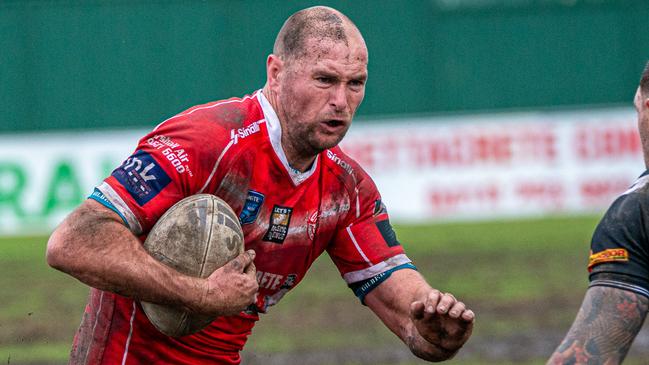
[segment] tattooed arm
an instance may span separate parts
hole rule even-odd
[[[576,318],[566,337],[553,354],[548,363],[552,365],[567,364],[620,364],[625,357],[635,337],[641,328],[649,307],[649,298],[628,290],[604,286],[594,286],[589,288]]]

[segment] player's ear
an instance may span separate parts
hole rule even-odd
[[[644,98],[643,103],[643,105],[647,108],[649,108],[649,98]]]
[[[279,78],[280,74],[283,69],[284,65],[281,59],[277,56],[273,54],[270,54],[267,59],[267,81],[268,85],[272,88],[276,88],[279,83]]]

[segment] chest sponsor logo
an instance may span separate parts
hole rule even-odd
[[[260,131],[260,129],[259,122],[254,122],[249,125],[249,126],[236,129],[231,129],[231,139],[235,145],[238,143],[239,139],[243,139],[247,137]]]
[[[263,204],[264,199],[264,195],[258,192],[249,189],[246,200],[240,215],[239,218],[241,225],[253,223],[257,219],[260,209]]]
[[[285,276],[268,272],[256,271],[256,278],[260,289],[268,289],[273,294],[265,295],[258,294],[254,303],[248,306],[244,312],[248,314],[255,314],[260,312],[265,313],[269,307],[274,305],[289,291],[297,284],[298,274],[289,274]]]
[[[137,203],[142,206],[152,199],[170,183],[171,179],[167,174],[157,163],[151,155],[139,149],[119,167],[113,171],[112,175],[122,184]]]
[[[268,307],[274,305],[289,291],[293,288],[296,283],[297,274],[289,274],[282,283],[279,287],[277,292],[264,298],[264,312],[269,308]]]
[[[265,241],[267,241],[282,244],[284,241],[288,233],[291,215],[292,215],[293,208],[275,205],[272,210],[270,218],[269,227],[263,239]]]
[[[590,254],[588,268],[590,271],[595,265],[607,262],[627,262],[629,257],[626,249],[620,248],[616,248],[614,249],[607,249],[594,254]]]

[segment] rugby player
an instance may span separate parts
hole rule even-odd
[[[552,355],[547,364],[618,364],[623,361],[634,339],[641,328],[649,307],[649,183],[649,170],[646,170],[633,185],[613,202],[596,228],[591,241],[591,251],[588,268],[590,284],[576,318],[564,339]],[[640,84],[635,93],[634,104],[637,112],[639,133],[643,150],[645,165],[649,169],[649,63],[647,63],[641,77]]]
[[[430,287],[406,255],[389,223],[387,211],[371,178],[337,146],[349,128],[355,112],[364,97],[368,57],[366,45],[358,29],[344,14],[327,7],[312,7],[295,13],[283,24],[266,64],[267,82],[263,88],[241,98],[233,98],[196,106],[161,123],[140,141],[132,155],[96,188],[90,197],[56,228],[48,242],[47,263],[93,287],[85,313],[74,341],[70,363],[77,364],[240,364],[240,353],[260,313],[264,313],[302,280],[308,268],[319,255],[326,251],[351,289],[417,356],[433,362],[451,358],[471,335],[475,314],[453,296]],[[157,262],[144,251],[141,240],[169,207],[183,198],[198,193],[210,193],[223,198],[240,216],[247,251],[205,279],[185,276]],[[148,320],[137,300],[183,307],[192,312],[219,316],[211,325],[195,334],[173,339],[158,332]]]

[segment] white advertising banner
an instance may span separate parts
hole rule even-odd
[[[604,209],[644,171],[644,165],[634,109],[622,108],[580,112],[557,112],[469,116],[448,118],[397,120],[368,125],[357,123],[342,145],[343,149],[358,160],[373,177],[394,220],[411,222],[445,219],[486,219],[562,213],[596,212]]]
[[[559,213],[595,212],[604,210],[644,169],[634,110],[625,108],[592,111],[485,115],[438,118],[399,119],[376,122],[356,121],[341,147],[360,163],[374,179],[394,221],[407,222],[438,220],[506,218]],[[0,234],[38,234],[50,231],[71,210],[90,194],[93,188],[129,155],[146,130],[131,131],[0,135]]]

